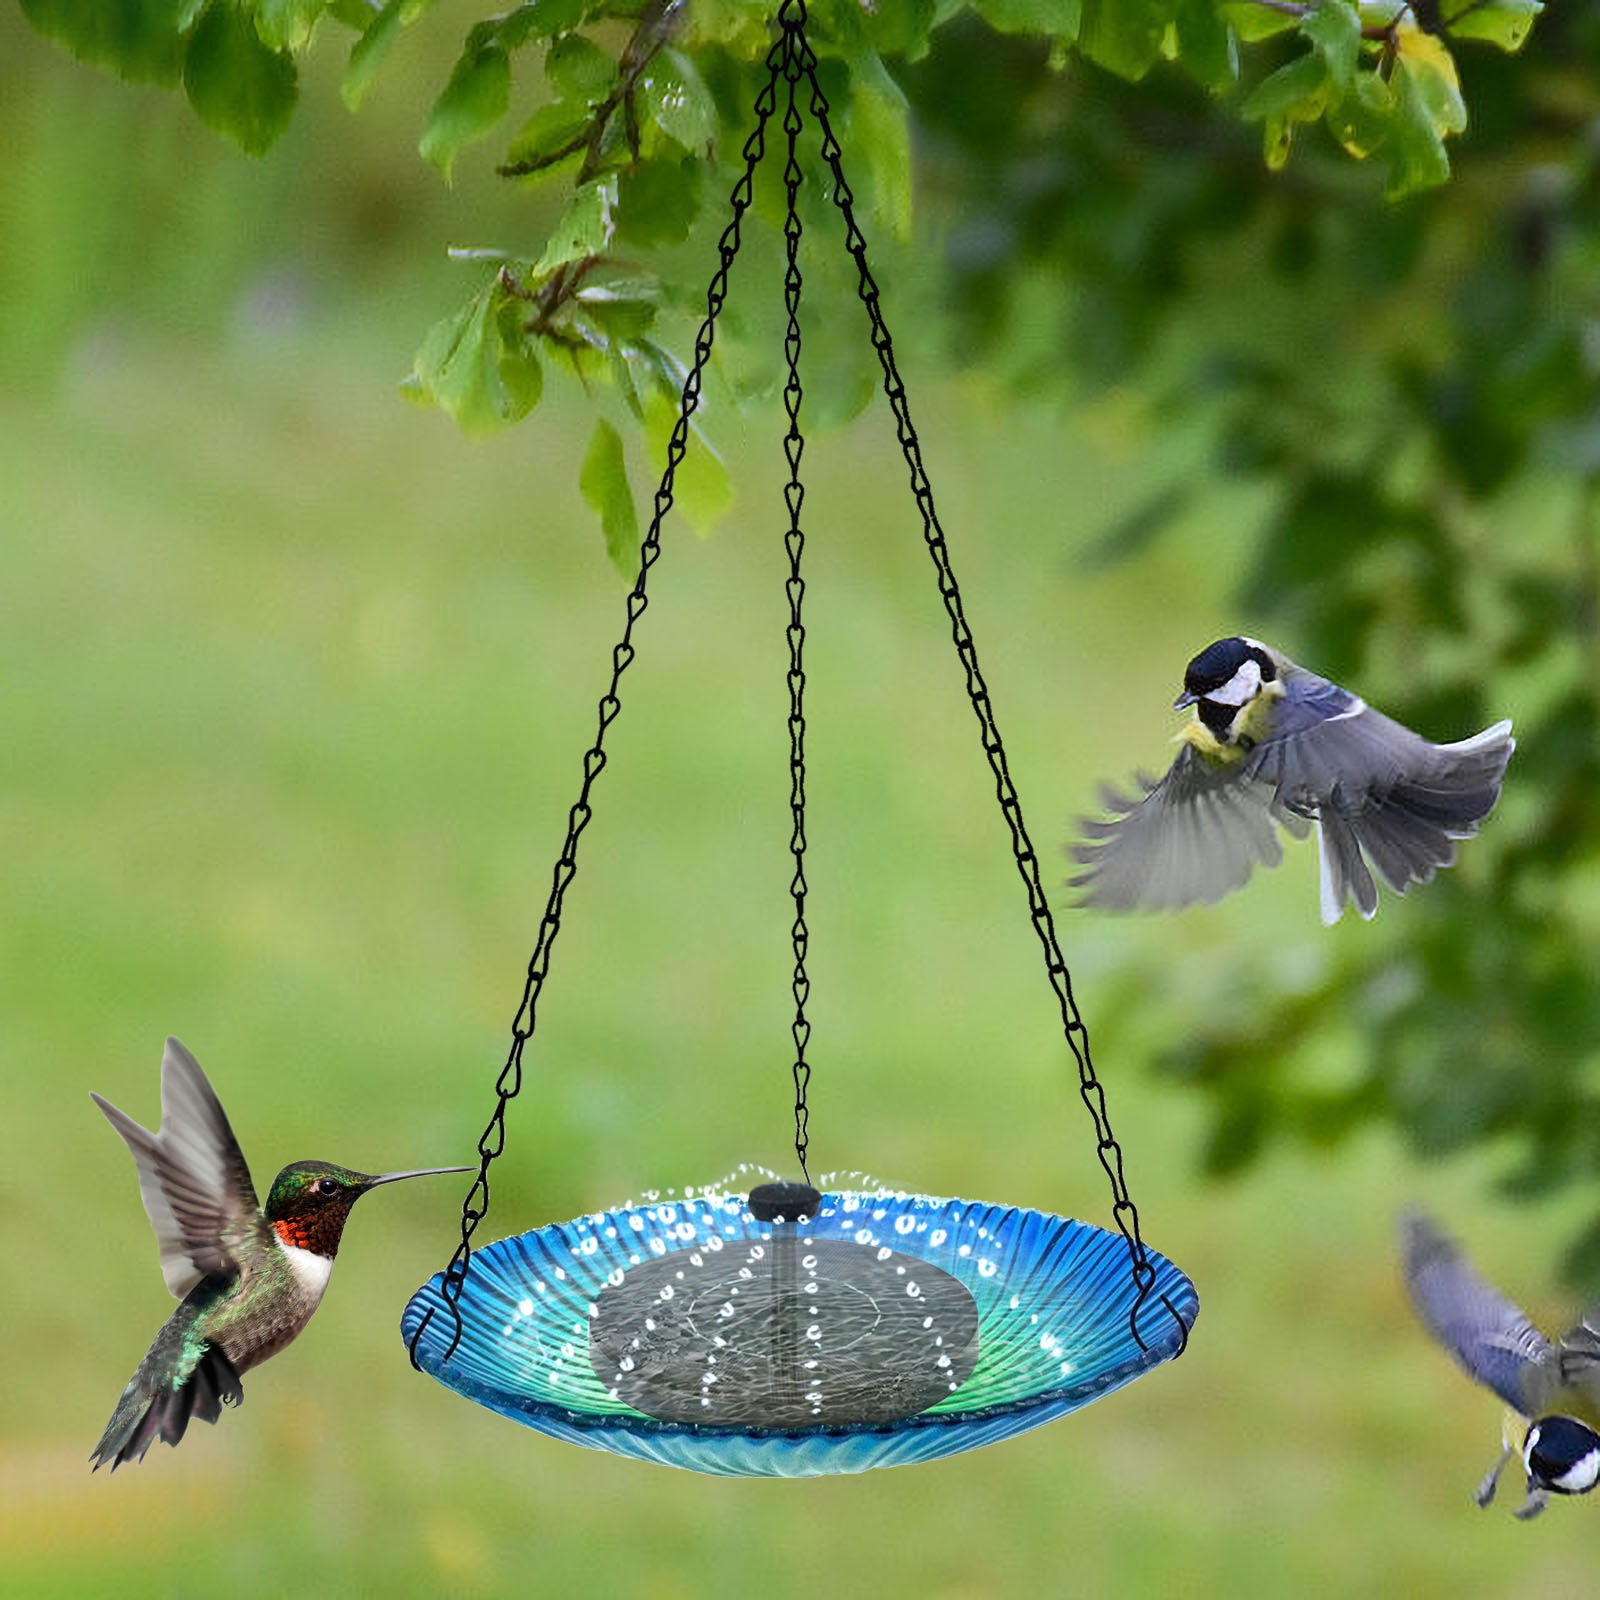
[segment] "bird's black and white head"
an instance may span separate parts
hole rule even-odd
[[[1191,660],[1185,672],[1184,691],[1175,702],[1175,709],[1195,705],[1201,722],[1220,742],[1230,742],[1241,713],[1258,699],[1265,686],[1278,680],[1278,668],[1270,652],[1256,640],[1237,636],[1216,641]]]
[[[1531,1494],[1541,1490],[1563,1495],[1585,1494],[1595,1488],[1600,1479],[1600,1434],[1586,1424],[1569,1416],[1551,1415],[1538,1418],[1529,1425],[1524,1441],[1522,1453]]]

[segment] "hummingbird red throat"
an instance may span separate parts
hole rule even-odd
[[[223,1405],[242,1402],[241,1374],[286,1347],[303,1330],[323,1297],[350,1210],[361,1196],[377,1187],[412,1177],[473,1170],[457,1166],[369,1175],[327,1162],[299,1161],[284,1167],[273,1181],[265,1207],[259,1206],[248,1168],[222,1106],[197,1061],[176,1038],[167,1039],[163,1057],[161,1126],[153,1134],[97,1094],[91,1096],[131,1150],[137,1164],[142,1200],[156,1234],[164,1279],[181,1304],[157,1334],[126,1388],[90,1459],[95,1468],[142,1459],[155,1439],[176,1446],[193,1417],[216,1423]]]

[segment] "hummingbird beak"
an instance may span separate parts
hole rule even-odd
[[[1186,690],[1176,698],[1173,704],[1173,709],[1184,709],[1194,704],[1199,697],[1191,692]]]
[[[422,1176],[459,1173],[476,1170],[470,1167],[458,1166],[444,1168],[404,1170],[370,1177],[366,1180],[363,1192],[379,1186],[403,1180]]]

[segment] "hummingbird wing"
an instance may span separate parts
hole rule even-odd
[[[1466,1373],[1525,1416],[1540,1409],[1538,1398],[1558,1353],[1520,1308],[1489,1285],[1469,1265],[1457,1246],[1420,1212],[1411,1211],[1401,1218],[1402,1265],[1407,1288],[1421,1320],[1435,1339],[1449,1351]]]
[[[1318,822],[1322,855],[1322,909],[1324,922],[1336,921],[1349,901],[1367,918],[1376,911],[1377,895],[1370,867],[1397,893],[1428,880],[1455,860],[1455,841],[1471,837],[1498,798],[1507,762],[1514,748],[1509,722],[1499,723],[1468,740],[1437,746],[1370,706],[1354,694],[1286,660],[1281,675],[1284,692],[1274,708],[1273,729],[1250,760],[1250,775],[1272,784],[1280,808]]]
[[[137,1164],[142,1200],[157,1238],[163,1275],[172,1294],[181,1300],[204,1276],[237,1271],[239,1255],[265,1231],[249,1170],[225,1114],[198,1062],[176,1038],[167,1039],[162,1062],[162,1117],[159,1130],[153,1134],[96,1093],[91,1096],[131,1150]]]
[[[1141,795],[1129,797],[1107,789],[1102,797],[1112,816],[1104,821],[1085,820],[1081,826],[1085,840],[1072,853],[1087,869],[1068,884],[1084,891],[1080,904],[1118,910],[1176,909],[1197,902],[1213,902],[1244,883],[1257,865],[1275,866],[1283,859],[1275,822],[1303,834],[1306,822],[1279,809],[1270,784],[1254,780],[1241,763],[1228,766],[1206,760],[1190,745],[1185,745],[1160,781],[1140,775]]]

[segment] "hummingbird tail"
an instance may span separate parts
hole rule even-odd
[[[172,1446],[179,1444],[192,1417],[215,1424],[223,1404],[236,1405],[243,1401],[242,1381],[220,1346],[206,1345],[197,1363],[180,1383],[164,1382],[143,1363],[128,1384],[100,1440],[89,1458],[95,1470],[108,1462],[112,1470],[126,1462],[141,1460],[157,1438]]]

